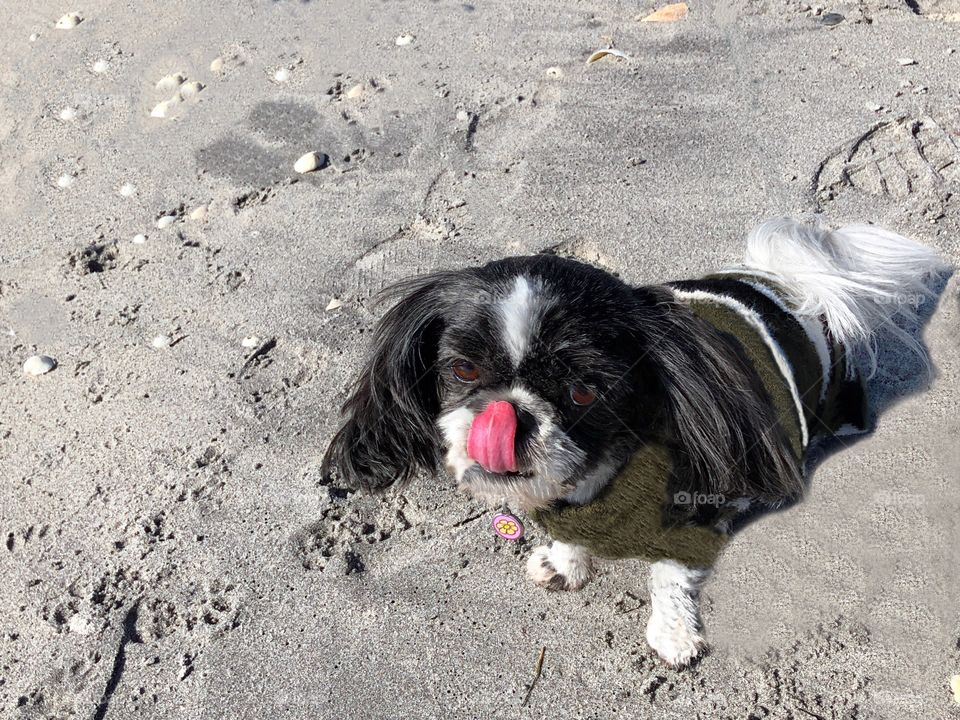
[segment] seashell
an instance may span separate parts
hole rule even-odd
[[[641,22],[675,22],[686,16],[688,12],[688,5],[684,2],[680,2],[666,5],[646,16],[640,19]]]
[[[193,81],[184,84],[180,87],[179,91],[182,98],[187,99],[195,97],[206,87],[203,84],[197,81]]]
[[[189,217],[191,220],[198,221],[204,220],[206,218],[208,211],[208,205],[200,205],[194,209],[189,213]]]
[[[177,216],[173,215],[163,215],[156,221],[156,225],[158,229],[164,229],[168,227],[173,224],[177,220]]]
[[[394,43],[398,46],[407,46],[412,44],[415,40],[415,36],[409,34],[405,34],[397,37]]]
[[[561,68],[556,66],[546,68],[545,73],[548,77],[555,78],[562,78],[564,74]]]
[[[287,68],[279,68],[274,74],[274,80],[279,83],[284,83],[290,80],[291,74],[290,70]]]
[[[59,18],[55,24],[55,29],[68,30],[73,28],[82,23],[83,19],[77,12],[72,12],[66,14]]]
[[[72,107],[66,107],[61,110],[59,115],[60,119],[69,122],[77,119],[78,113],[76,109]]]
[[[221,57],[217,57],[211,62],[209,67],[210,71],[215,73],[219,73],[223,71],[225,66],[225,60]]]
[[[119,194],[124,197],[130,197],[136,194],[137,191],[136,186],[131,183],[127,182],[122,185],[119,189]]]
[[[347,98],[352,99],[358,98],[363,94],[364,90],[363,84],[357,84],[348,89],[345,94]]]
[[[180,87],[187,79],[183,73],[178,72],[166,75],[158,81],[155,86],[157,90],[164,91],[174,90]]]
[[[45,355],[33,355],[25,360],[22,367],[24,373],[33,376],[37,376],[45,374],[51,371],[57,367],[57,361],[52,357]]]
[[[179,95],[175,95],[168,100],[159,102],[151,111],[150,116],[156,118],[166,118],[175,106],[181,102],[181,99]]]
[[[950,680],[950,686],[952,691],[954,695],[954,699],[957,704],[960,704],[960,675],[954,675]]]
[[[300,157],[294,165],[294,169],[297,173],[304,174],[320,169],[326,166],[328,162],[328,158],[325,154],[313,152],[309,152]]]
[[[260,338],[256,336],[249,336],[242,339],[240,344],[243,348],[248,349],[252,349],[256,347],[260,344]]]
[[[167,348],[171,346],[172,340],[169,336],[165,335],[158,335],[151,339],[151,344],[154,348],[161,349]]]
[[[611,56],[624,59],[629,59],[629,56],[625,53],[614,48],[608,48],[596,51],[589,56],[586,62],[589,65],[607,56]]]
[[[32,33],[29,37],[29,41],[32,42],[36,42],[39,38],[40,36],[36,33]]]
[[[131,242],[135,244],[144,244],[148,238],[143,234],[137,234],[132,238]]]
[[[901,66],[909,66],[916,65],[917,61],[911,58],[898,58],[897,63]]]
[[[58,178],[57,183],[58,187],[63,188],[67,188],[71,186],[74,182],[74,177],[68,174],[63,174]]]
[[[101,59],[95,62],[92,67],[93,72],[100,74],[106,73],[109,68],[109,62]]]
[[[330,311],[335,310],[342,307],[343,303],[336,298],[332,298],[329,302],[325,309],[326,311]]]

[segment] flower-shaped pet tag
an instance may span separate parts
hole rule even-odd
[[[503,513],[499,513],[493,519],[492,526],[496,534],[506,540],[513,541],[520,539],[524,533],[524,529],[522,524],[516,517]]]

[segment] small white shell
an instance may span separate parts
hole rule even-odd
[[[124,197],[130,197],[136,194],[137,190],[135,185],[131,183],[127,182],[122,185],[119,189],[119,194]]]
[[[299,158],[294,165],[294,170],[298,173],[303,174],[311,172],[318,169],[325,163],[327,159],[325,155],[314,152],[308,152]]]
[[[76,119],[78,115],[78,111],[74,108],[69,106],[62,109],[59,115],[60,119],[68,122],[72,121]]]
[[[242,339],[240,344],[244,348],[248,349],[252,349],[256,347],[260,344],[260,338],[256,336],[249,336]]]
[[[159,335],[154,337],[151,341],[151,345],[155,348],[160,349],[168,348],[172,344],[172,340],[169,336],[165,335]]]
[[[898,58],[897,63],[902,66],[907,66],[916,65],[917,61],[911,58]]]
[[[335,310],[339,308],[343,305],[342,301],[341,301],[336,298],[332,298],[329,302],[325,309],[329,311]]]
[[[287,68],[279,68],[274,74],[274,80],[279,83],[284,83],[290,80],[291,74],[290,70]]]
[[[183,84],[180,88],[180,95],[185,99],[196,97],[205,87],[203,84],[197,81],[194,81]]]
[[[95,630],[94,625],[86,615],[81,613],[77,613],[70,618],[68,625],[70,632],[80,635],[88,635]]]
[[[157,90],[166,91],[175,90],[187,80],[186,76],[180,72],[167,75],[160,79],[155,86]]]
[[[225,64],[223,57],[216,57],[210,64],[209,68],[211,72],[218,73],[223,72]]]
[[[166,118],[172,110],[172,108],[182,101],[178,94],[168,100],[159,102],[151,111],[150,116],[156,118]]]
[[[415,40],[415,36],[409,34],[405,34],[397,37],[394,43],[398,46],[407,46],[412,44]]]
[[[204,220],[206,218],[208,211],[208,205],[200,205],[194,209],[189,213],[189,217],[191,220],[198,221]]]
[[[82,22],[83,18],[76,12],[72,12],[64,15],[56,22],[55,27],[56,29],[67,30],[74,28]]]
[[[106,60],[100,59],[95,62],[92,67],[93,72],[100,74],[106,73],[109,69],[110,63]]]
[[[629,59],[629,55],[621,51],[614,48],[607,48],[596,51],[589,56],[586,62],[589,65],[607,56],[611,56],[624,59]]]
[[[37,376],[45,374],[51,371],[57,367],[57,361],[52,357],[45,355],[35,355],[26,359],[22,367],[24,373],[33,376]]]
[[[364,85],[361,83],[353,86],[345,93],[346,97],[350,99],[354,99],[359,97],[363,94],[364,90]]]
[[[29,37],[29,41],[32,42],[36,42],[39,38],[40,36],[36,33],[32,33]]]
[[[158,229],[164,229],[168,227],[173,224],[177,220],[177,216],[173,215],[164,215],[157,219],[156,225]]]
[[[74,177],[68,174],[63,174],[58,178],[57,183],[58,187],[63,188],[67,188],[71,186],[74,182]]]
[[[137,234],[132,238],[131,242],[135,244],[144,244],[147,239],[146,235],[142,234]]]
[[[549,77],[558,79],[563,77],[564,74],[561,68],[556,66],[552,66],[545,70],[545,74]]]

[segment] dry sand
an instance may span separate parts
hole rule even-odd
[[[692,670],[669,671],[644,644],[646,568],[640,563],[603,563],[599,579],[579,594],[547,594],[526,582],[521,564],[539,532],[519,546],[493,539],[486,515],[443,480],[425,481],[381,502],[321,485],[318,462],[379,313],[372,294],[402,276],[548,248],[601,264],[638,283],[696,276],[737,260],[747,228],[767,216],[821,211],[829,221],[868,220],[889,225],[960,261],[960,25],[935,16],[960,12],[955,0],[870,0],[810,8],[791,0],[692,1],[689,17],[674,24],[639,23],[649,1],[439,0],[435,2],[7,2],[0,42],[0,710],[2,718],[795,718],[957,718],[947,679],[960,670],[958,417],[960,373],[956,279],[948,285],[926,334],[939,373],[929,390],[909,363],[887,362],[874,388],[887,407],[875,434],[823,462],[804,504],[753,524],[734,541],[704,592],[712,652]],[[204,86],[155,112],[178,91],[155,85],[172,72]],[[55,357],[59,367],[39,377],[25,377],[20,365],[36,352]],[[293,164],[311,150],[326,156],[327,167],[301,176]],[[631,59],[583,62],[611,39]],[[539,648],[546,647],[542,676],[521,710]],[[71,10],[84,19],[70,30],[53,25]]]

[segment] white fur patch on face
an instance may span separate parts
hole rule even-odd
[[[464,474],[469,467],[476,463],[467,453],[467,442],[470,429],[476,414],[469,409],[461,407],[444,414],[438,419],[437,423],[443,434],[447,446],[446,465],[459,483],[462,479]]]
[[[524,276],[517,276],[511,293],[505,298],[497,303],[497,308],[502,324],[503,340],[515,368],[519,366],[529,347],[531,338],[537,330],[539,317],[543,307],[542,298],[542,289],[538,284]]]

